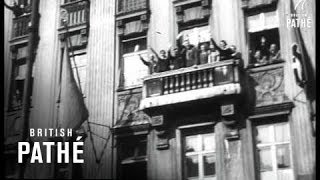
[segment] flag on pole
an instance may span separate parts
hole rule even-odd
[[[69,56],[68,43],[66,38],[64,45],[64,49],[62,61],[61,76],[60,93],[60,99],[59,122],[59,128],[71,128],[75,130],[79,128],[84,121],[88,118],[89,114],[84,101],[83,95],[78,86],[75,80],[73,73]]]

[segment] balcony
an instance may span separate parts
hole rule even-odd
[[[30,15],[31,14],[27,14],[13,19],[13,25],[12,36],[12,40],[19,39],[27,36],[29,32],[29,31],[28,27],[31,20]]]
[[[231,60],[222,61],[217,63],[200,65],[192,67],[184,68],[166,72],[153,74],[145,78],[143,82],[143,97],[140,105],[140,109],[145,109],[170,105],[204,99],[209,99],[215,97],[220,97],[230,95],[239,95],[242,91],[241,87],[243,76],[242,74],[243,70],[241,61],[236,59],[229,59]]]

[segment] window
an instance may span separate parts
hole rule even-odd
[[[27,47],[26,45],[22,45],[18,47],[17,47],[15,51],[12,52],[14,57],[12,63],[12,77],[10,91],[10,108],[11,110],[15,110],[19,109],[22,104],[23,98],[24,85],[26,74],[27,66],[26,61],[27,55],[28,57]],[[31,81],[31,94],[32,94],[34,71],[35,65],[33,64],[32,74]]]
[[[186,135],[184,138],[184,151],[183,149],[184,155],[184,175],[185,179],[194,180],[199,179],[212,180],[216,180],[216,168],[215,170],[216,162],[215,139],[214,133],[204,133],[206,134]]]
[[[277,62],[280,60],[280,40],[278,26],[279,28],[279,22],[278,11],[270,11],[268,12],[261,12],[261,13],[248,16],[248,28],[250,49],[249,50],[250,60],[249,64],[260,65]],[[263,44],[262,41],[266,41]]]
[[[125,139],[120,140],[120,154],[119,152],[120,168],[119,175],[121,180],[137,179],[142,180],[147,179],[147,160],[146,156],[147,150],[147,144],[146,137],[144,136],[142,137],[137,137]]]
[[[118,0],[118,12],[116,13],[124,13],[131,12],[139,10],[146,9],[147,7],[147,0]]]
[[[271,180],[269,179],[278,180],[291,180],[295,178],[293,178],[292,155],[289,125],[286,121],[282,123],[271,124],[265,125],[259,125],[255,127],[256,154],[258,160],[257,165],[260,176],[260,180]]]
[[[122,48],[123,52],[122,57],[123,68],[122,66],[123,74],[123,83],[121,83],[122,86],[127,88],[130,87],[138,86],[142,84],[142,78],[143,78],[149,74],[149,71],[147,66],[143,64],[138,55],[140,54],[144,59],[148,60],[148,52],[146,49],[146,39],[147,38],[143,37],[142,38],[125,40],[122,41]],[[135,52],[135,47],[139,47],[139,50]]]

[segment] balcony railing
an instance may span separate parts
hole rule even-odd
[[[206,98],[228,94],[240,94],[240,74],[242,67],[239,60],[232,59],[230,60],[222,61],[217,63],[207,64],[186,68],[161,73],[157,73],[149,76],[144,79],[143,88],[143,99],[140,107],[141,109],[188,101],[197,100],[197,99]]]
[[[68,26],[75,26],[85,24],[88,22],[89,16],[89,2],[86,0],[75,0],[77,1],[68,0],[66,3],[61,6],[63,8],[67,10],[68,16]]]
[[[145,9],[147,8],[147,0],[119,0],[118,2],[118,6],[117,13],[120,14],[129,13]]]
[[[31,20],[30,17],[30,15],[25,15],[23,16],[18,17],[14,19],[13,20],[13,24],[12,39],[22,37],[28,35],[29,32],[28,27]]]

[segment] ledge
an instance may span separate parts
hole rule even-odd
[[[199,2],[203,1],[201,0],[174,0],[173,3],[175,7],[180,6],[182,6],[188,4]]]
[[[147,8],[143,8],[145,9],[142,9],[130,12],[125,12],[121,13],[121,12],[116,14],[116,20],[121,20],[130,18],[143,15],[146,14],[147,14],[149,13],[149,9]]]

